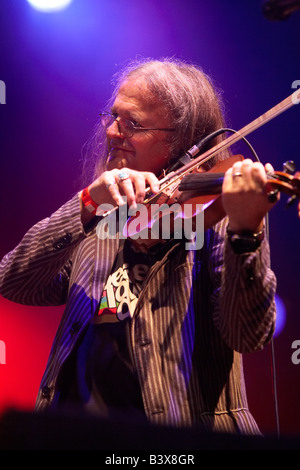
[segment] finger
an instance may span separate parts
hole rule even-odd
[[[152,193],[156,193],[158,192],[160,188],[160,184],[158,178],[152,173],[148,172],[144,172],[144,175],[146,179],[146,181],[149,186]]]
[[[261,188],[264,184],[266,180],[266,175],[265,170],[263,166],[260,162],[254,162],[250,159],[246,159],[238,165],[234,165],[233,172],[233,177],[236,184],[236,176],[241,176],[238,178],[239,184],[241,184],[246,188],[250,189],[254,189],[258,187]]]
[[[136,199],[135,188],[133,183],[132,176],[125,179],[123,179],[119,180],[118,186],[119,190],[126,198],[127,203],[129,207],[134,206],[136,206]]]
[[[141,172],[139,172],[125,168],[120,171],[118,171],[116,176],[118,185],[120,191],[126,198],[127,203],[129,207],[136,207],[137,202],[143,202],[145,193],[145,179]]]
[[[235,177],[233,176],[242,172],[242,163],[240,162],[236,162],[231,168],[232,177]]]
[[[267,178],[265,169],[263,165],[259,162],[254,162],[252,166],[251,173],[253,175],[251,175],[254,181],[258,186],[262,187],[265,185]]]
[[[253,164],[252,160],[250,159],[246,159],[242,161],[235,162],[232,167],[232,179],[236,181],[244,182],[249,180],[250,173],[249,175],[249,173]],[[241,179],[244,178],[246,179]]]
[[[233,185],[235,185],[239,184],[242,180],[243,175],[241,162],[237,162],[237,163],[233,165],[229,172],[230,179],[230,183]]]
[[[123,172],[123,171],[118,173],[119,187],[123,194],[127,196],[129,206],[136,203],[141,203],[144,201],[145,193],[145,188],[146,184],[144,175],[140,172],[134,171],[129,172],[131,173]]]
[[[240,171],[242,172],[243,180],[249,182],[251,181],[252,177],[253,161],[249,159],[245,159],[245,160],[241,162],[241,169]]]
[[[222,188],[223,191],[228,189],[232,186],[233,174],[233,167],[231,167],[225,172],[223,180]]]
[[[108,191],[110,195],[113,200],[117,205],[121,205],[125,203],[120,193],[117,182],[116,181],[116,177],[114,173],[110,171],[107,171],[103,173],[103,182],[107,191]]]
[[[269,174],[267,173],[273,174],[275,170],[274,170],[273,166],[269,163],[268,162],[265,166],[265,170],[267,174]]]
[[[157,193],[159,190],[159,182],[157,178],[153,173],[147,172],[135,172],[131,174],[131,179],[135,195],[135,203],[143,203],[146,196],[146,192],[149,188],[152,193]],[[122,184],[127,182],[129,180],[124,180]]]
[[[125,202],[123,198],[120,193],[119,188],[116,182],[115,181],[113,182],[111,181],[106,184],[106,188],[110,194],[110,195],[114,202],[118,205],[123,205]]]

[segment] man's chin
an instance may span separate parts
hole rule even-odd
[[[118,169],[125,168],[123,167],[128,167],[128,161],[127,159],[123,157],[121,158],[109,156],[107,160],[107,165],[106,163],[107,170]]]
[[[110,153],[107,159],[106,166],[107,170],[118,169],[125,168],[123,167],[132,168],[132,159],[127,157],[126,155],[113,156]]]

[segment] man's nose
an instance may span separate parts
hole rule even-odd
[[[118,120],[114,120],[111,125],[107,127],[106,131],[107,137],[112,138],[116,137],[115,136],[119,137],[123,137]]]

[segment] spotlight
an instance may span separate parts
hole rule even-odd
[[[70,5],[71,1],[73,0],[27,0],[30,5],[35,9],[42,12],[49,12],[58,11],[63,9]]]
[[[276,326],[274,334],[274,337],[279,335],[281,333],[285,326],[286,320],[286,311],[284,303],[282,299],[276,294],[275,297],[276,310],[277,310]]]

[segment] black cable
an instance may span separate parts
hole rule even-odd
[[[280,438],[280,424],[278,407],[277,384],[276,370],[275,351],[274,338],[272,337],[270,342],[271,348],[272,372],[273,389],[274,395],[274,401],[275,413],[276,425],[277,437]],[[267,213],[265,217],[265,222],[266,238],[270,244],[269,233],[269,214]],[[252,146],[246,138],[242,137],[242,139],[247,145],[253,154],[256,160],[260,162],[259,158],[257,154]],[[231,129],[226,129],[226,131],[231,132],[237,132]]]
[[[275,351],[274,338],[272,337],[270,342],[271,348],[272,371],[273,390],[274,394],[274,401],[275,413],[276,425],[277,437],[280,438],[280,424],[278,407],[277,384],[276,370]],[[267,213],[265,217],[265,222],[266,238],[270,244],[269,233],[269,214]],[[257,161],[260,162],[257,154],[248,140],[242,137],[242,139],[248,146]],[[231,129],[226,129],[226,131],[231,132],[237,132]]]
[[[272,369],[272,374],[274,394],[274,402],[275,410],[276,426],[277,436],[279,439],[280,435],[280,426],[279,413],[278,406],[277,385],[276,373],[275,356],[275,347],[273,337],[271,339],[271,349]]]
[[[229,128],[222,128],[209,135],[203,139],[197,144],[190,149],[184,156],[177,160],[169,170],[170,171],[174,170],[187,162],[188,158],[191,162],[191,159],[196,157],[207,143],[214,138],[223,133],[227,132],[236,133],[238,134],[239,132]],[[275,351],[274,340],[272,336],[270,343],[271,345],[272,371],[272,375],[274,395],[274,399],[275,415],[276,423],[277,437],[280,437],[279,410],[278,412],[277,382],[276,374],[275,355]],[[260,162],[260,160],[256,152],[253,147],[247,139],[243,136],[240,137],[248,147],[257,161]],[[265,217],[265,225],[266,237],[269,244],[269,214],[267,213]]]
[[[166,174],[176,170],[182,166],[192,161],[196,157],[200,154],[201,150],[206,146],[209,141],[213,139],[219,135],[223,133],[228,132],[239,134],[239,132],[229,128],[222,128],[215,131],[204,138],[196,144],[189,149],[185,154],[178,158],[178,156],[176,159],[166,171]],[[260,161],[254,149],[248,140],[244,136],[240,136],[241,138],[247,145],[257,161]]]
[[[239,132],[233,129],[229,128],[222,128],[212,133],[212,134],[206,137],[197,144],[197,146],[199,150],[205,146],[209,140],[213,139],[214,138],[223,133],[228,132],[239,134]],[[246,145],[247,145],[257,161],[260,161],[253,147],[247,139],[243,136],[241,136],[241,140],[243,140]]]

